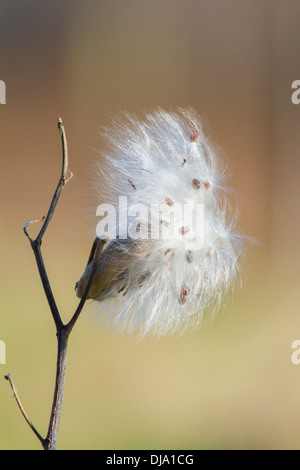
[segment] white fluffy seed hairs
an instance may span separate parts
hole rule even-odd
[[[227,188],[225,184],[226,173],[212,145],[203,133],[201,121],[194,111],[189,109],[171,112],[158,109],[140,119],[125,114],[120,120],[115,120],[111,128],[105,129],[104,133],[111,150],[103,156],[97,170],[99,177],[99,205],[96,215],[103,216],[97,227],[97,236],[107,236],[109,241],[100,258],[89,296],[102,314],[108,315],[109,323],[124,331],[138,331],[141,337],[149,333],[158,336],[182,333],[187,330],[196,328],[206,319],[212,318],[237,280],[245,237],[235,232],[236,214],[230,214]],[[77,295],[81,297],[91,267],[89,263],[77,286]]]

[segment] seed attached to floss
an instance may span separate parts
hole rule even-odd
[[[164,255],[167,257],[165,261],[165,264],[169,272],[173,271],[172,263],[172,259],[174,255],[174,251],[170,249],[167,249]]]
[[[182,226],[181,228],[180,226],[179,233],[179,234],[183,235],[182,236],[189,232],[190,228],[189,230],[189,227],[186,227]]]
[[[197,179],[193,179],[192,181],[192,185],[195,190],[199,190],[201,186],[201,184],[199,180]]]
[[[186,259],[187,263],[191,264],[193,260],[193,252],[190,250],[188,250],[185,256],[185,261]]]
[[[130,179],[128,179],[128,181],[135,191],[137,189],[135,185],[134,185]]]
[[[184,285],[183,285],[181,289],[179,299],[179,303],[183,305],[184,303],[185,305],[187,298],[186,300],[186,296],[190,293],[190,289]]]
[[[172,199],[170,197],[166,197],[165,201],[168,206],[171,207],[175,204],[174,203]]]
[[[141,274],[138,280],[138,284],[140,288],[141,287],[146,279],[151,275],[150,271],[147,270],[145,273]]]
[[[192,132],[190,137],[191,141],[192,142],[196,142],[198,137],[199,137],[199,130],[198,132],[195,128]]]
[[[112,128],[102,130],[111,150],[98,161],[94,172],[103,176],[98,181],[100,201],[104,200],[114,207],[118,205],[120,196],[126,196],[128,207],[141,204],[148,210],[140,211],[135,223],[130,220],[128,211],[121,211],[115,224],[117,230],[116,237],[104,248],[88,297],[99,314],[106,318],[109,324],[129,333],[136,331],[141,339],[150,334],[158,338],[168,335],[176,335],[202,326],[207,314],[212,319],[233,287],[240,268],[240,259],[243,253],[244,237],[236,231],[235,216],[227,203],[227,190],[217,191],[218,186],[223,187],[223,170],[218,168],[218,157],[209,138],[203,134],[201,119],[191,110],[180,110],[170,113],[160,108],[139,118],[125,115],[115,121]],[[203,232],[203,246],[193,245],[195,207],[200,203],[205,203],[205,215],[200,228]],[[101,237],[106,228],[104,222],[97,225],[97,236]],[[84,271],[81,282],[85,282],[91,266],[88,271]],[[186,217],[185,207],[191,209],[191,218]],[[152,202],[160,209],[154,211],[152,220]],[[223,236],[226,241],[226,246],[221,245]]]
[[[162,220],[161,219],[160,224],[166,226],[164,227],[168,227],[170,225],[168,221],[164,220]]]

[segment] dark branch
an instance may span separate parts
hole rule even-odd
[[[68,169],[68,155],[67,144],[64,127],[61,118],[58,118],[58,125],[59,131],[61,135],[62,147],[62,165],[61,176],[55,192],[49,209],[47,215],[45,219],[42,227],[36,239],[37,242],[41,242],[44,234],[45,233],[54,213],[57,204],[62,190],[66,182],[66,176]]]
[[[44,447],[45,441],[43,438],[36,429],[30,420],[19,398],[17,391],[10,374],[6,374],[8,375],[5,375],[5,379],[9,381],[10,385],[19,408],[23,416],[30,427],[42,444],[43,448]]]
[[[62,409],[66,373],[67,357],[68,335],[63,327],[57,334],[58,341],[57,360],[56,373],[55,386],[52,407],[49,423],[47,436],[45,440],[45,449],[50,450],[56,449],[58,433]]]
[[[53,196],[47,215],[40,220],[34,220],[25,224],[23,228],[25,235],[29,240],[34,253],[43,288],[55,323],[58,344],[57,357],[56,376],[52,408],[49,423],[47,437],[43,439],[31,422],[22,406],[11,378],[9,374],[4,377],[9,381],[22,414],[27,422],[42,444],[45,450],[52,449],[56,449],[58,431],[61,415],[66,372],[67,350],[69,336],[82,310],[87,298],[97,266],[98,261],[106,240],[96,238],[92,251],[91,258],[93,261],[91,272],[83,295],[75,312],[68,324],[64,325],[61,318],[51,287],[43,259],[41,248],[43,237],[53,216],[63,188],[67,181],[72,177],[72,173],[68,169],[68,160],[67,143],[64,129],[61,118],[58,118],[58,126],[62,143],[62,166],[60,178]],[[27,230],[28,226],[36,222],[42,222],[43,224],[36,239],[31,238]],[[68,180],[66,177],[68,170],[70,174]]]
[[[31,244],[33,249],[36,260],[36,262],[44,290],[56,327],[57,331],[58,331],[63,327],[63,323],[53,294],[44,263],[41,251],[41,242],[34,240]]]

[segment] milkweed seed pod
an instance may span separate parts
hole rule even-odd
[[[103,155],[97,169],[100,204],[96,214],[104,216],[97,226],[97,236],[108,236],[108,242],[97,264],[97,268],[89,294],[97,309],[107,315],[110,323],[127,332],[138,330],[141,337],[148,333],[158,336],[177,334],[197,327],[205,320],[213,317],[239,277],[240,262],[245,238],[235,231],[236,214],[230,214],[225,170],[208,138],[204,135],[199,117],[191,109],[169,112],[159,109],[141,119],[125,114],[124,119],[116,120],[111,128],[105,130],[104,135],[110,147],[110,151]],[[77,286],[77,295],[81,298],[91,267],[91,259]]]

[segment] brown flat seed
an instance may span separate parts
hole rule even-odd
[[[185,260],[189,263],[192,263],[193,259],[193,252],[190,250],[188,250],[185,256]]]
[[[198,132],[195,128],[191,133],[190,138],[192,142],[196,142],[196,141],[199,136],[199,130]]]
[[[185,304],[186,300],[186,296],[190,293],[190,289],[184,285],[183,285],[180,292],[179,301],[180,304]]]
[[[190,228],[189,230],[189,227],[186,227],[182,226],[181,228],[180,226],[179,233],[182,235],[184,235],[189,232]]]
[[[208,190],[211,188],[211,183],[207,181],[203,183],[203,185],[207,191]]]
[[[190,289],[188,287],[184,286],[183,287],[185,296],[186,294],[187,296],[190,292]]]
[[[166,250],[164,254],[164,256],[170,255],[168,257],[168,258],[172,258],[174,255],[174,250],[170,248]]]
[[[136,186],[134,185],[130,179],[128,179],[128,181],[133,188],[135,190],[136,190]]]
[[[168,206],[171,207],[175,204],[174,203],[172,199],[170,197],[166,197],[165,201]]]
[[[192,181],[192,185],[195,190],[199,190],[201,186],[201,184],[199,180],[197,179],[193,179]]]
[[[138,283],[139,287],[140,285],[141,287],[144,282],[150,275],[151,274],[150,271],[147,270],[147,271],[139,276]]]

